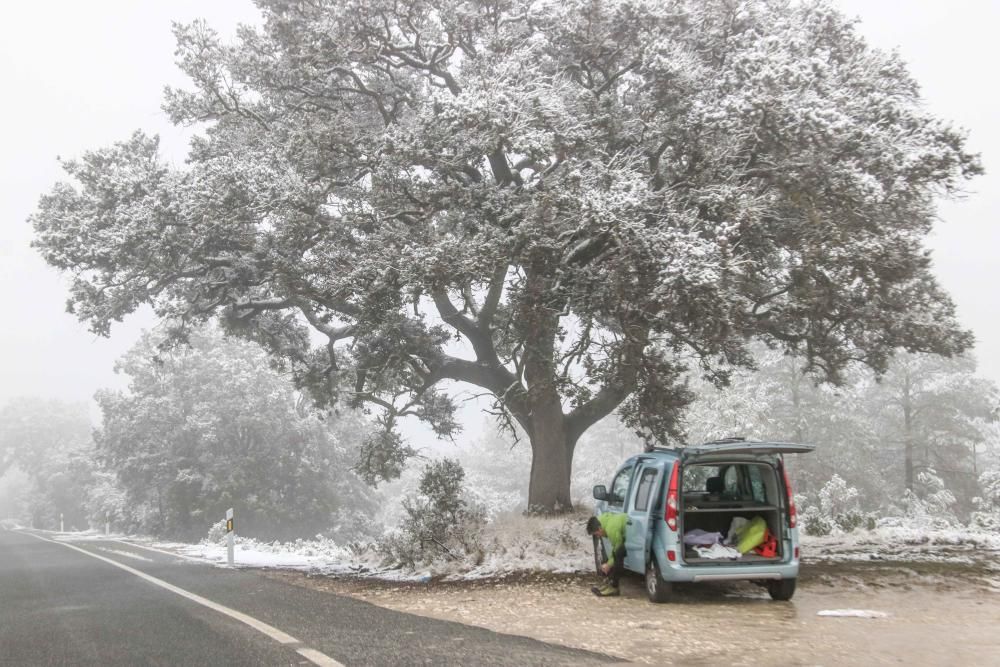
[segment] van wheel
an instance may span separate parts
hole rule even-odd
[[[650,601],[656,603],[663,603],[668,601],[670,597],[672,586],[670,582],[664,581],[661,575],[659,567],[654,558],[647,566],[645,574],[645,583],[647,595]]]
[[[796,578],[773,580],[768,582],[767,586],[771,599],[779,601],[786,601],[791,599],[794,594],[796,586]]]
[[[603,576],[604,573],[601,571],[601,567],[607,559],[607,556],[603,541],[600,537],[595,536],[593,537],[595,570],[598,576]]]

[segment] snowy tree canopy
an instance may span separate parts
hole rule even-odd
[[[239,507],[242,535],[287,539],[329,530],[339,521],[354,517],[359,525],[370,519],[373,502],[367,487],[351,473],[346,443],[361,427],[362,419],[345,411],[339,418],[322,421],[314,415],[301,414],[298,397],[285,379],[269,368],[263,351],[254,344],[223,337],[210,326],[193,331],[187,347],[160,351],[154,334],[148,334],[118,363],[118,370],[130,377],[129,391],[100,391],[96,397],[103,414],[103,426],[96,434],[97,456],[106,471],[114,474],[115,486],[129,502],[126,519],[147,533],[189,538],[198,537],[230,507]]]
[[[159,159],[156,139],[142,135],[64,163],[73,183],[58,184],[32,217],[37,247],[51,264],[74,275],[69,307],[100,333],[145,302],[183,325],[219,314],[228,330],[263,343],[323,405],[343,400],[380,406],[385,434],[369,441],[368,460],[397,463],[401,442],[390,433],[399,415],[415,414],[446,436],[457,429],[441,380],[471,383],[492,392],[501,411],[525,430],[534,450],[529,502],[551,509],[569,505],[569,474],[575,442],[588,427],[618,407],[628,425],[659,441],[678,434],[677,413],[690,397],[679,379],[692,362],[722,382],[727,366],[749,363],[745,343],[756,338],[801,355],[833,380],[854,359],[882,369],[894,347],[951,354],[971,343],[933,277],[923,239],[932,225],[934,196],[954,193],[982,168],[958,131],[927,113],[900,58],[868,48],[845,17],[817,2],[690,0],[413,0],[258,0],[265,22],[226,45],[203,23],[176,27],[179,64],[194,84],[190,90],[167,89],[165,107],[177,124],[205,124],[182,169]],[[470,354],[455,353],[458,337]]]

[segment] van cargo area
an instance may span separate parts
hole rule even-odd
[[[778,551],[775,556],[762,556],[751,550],[741,555],[738,559],[701,557],[693,546],[685,544],[682,560],[690,564],[708,565],[712,564],[723,565],[746,564],[781,561],[784,534],[779,507],[779,486],[777,472],[773,466],[763,463],[735,461],[731,463],[719,463],[686,466],[683,474],[680,521],[680,530],[682,534],[698,529],[710,533],[721,533],[724,540],[728,535],[734,519],[738,517],[749,521],[758,516],[764,517],[769,533],[777,539]]]

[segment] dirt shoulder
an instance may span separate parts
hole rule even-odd
[[[261,573],[301,586],[349,596],[391,609],[473,625],[563,645],[603,652],[632,662],[661,665],[754,665],[993,664],[1000,653],[1000,593],[993,583],[996,572],[982,564],[852,561],[804,563],[796,597],[789,603],[772,602],[764,590],[750,583],[677,587],[673,602],[659,606],[647,602],[640,577],[625,580],[619,598],[597,599],[588,591],[596,578],[583,575],[526,574],[480,581],[409,583],[309,575],[301,573],[269,570]],[[882,618],[818,617],[819,610],[862,609],[886,613]]]

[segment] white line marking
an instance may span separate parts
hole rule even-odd
[[[313,663],[325,667],[344,667],[342,664],[320,652],[314,649],[308,648],[297,648],[297,653],[301,655]]]
[[[148,562],[155,562],[151,559],[128,551],[117,549],[111,549],[103,547],[97,547],[98,550],[108,553],[115,554],[138,560]]]
[[[128,542],[124,540],[114,539],[113,541],[121,544],[138,548],[170,556],[204,564],[210,564],[209,561],[204,560],[182,554],[152,547],[136,543]]]
[[[117,567],[151,583],[243,623],[284,645],[301,644],[299,640],[272,626],[248,615],[212,601],[116,561],[67,543],[49,539],[30,533],[24,533],[43,541],[63,546]],[[315,664],[324,667],[344,667],[341,663],[314,649],[302,647],[297,649],[298,653]]]

